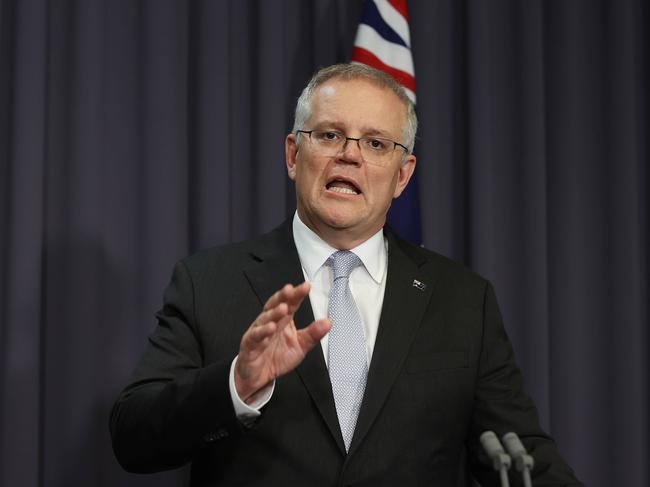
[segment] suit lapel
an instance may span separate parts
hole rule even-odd
[[[387,236],[389,244],[388,265],[388,273],[379,327],[368,376],[364,398],[349,453],[353,454],[367,433],[382,407],[394,382],[401,370],[409,348],[423,317],[424,312],[430,300],[434,283],[418,269],[422,262],[416,262],[402,251],[392,233],[388,231]]]
[[[304,277],[292,234],[290,221],[266,237],[252,252],[253,256],[259,263],[243,271],[262,305],[269,297],[287,283],[298,284],[304,281]],[[307,355],[296,371],[338,445],[341,450],[345,452],[344,445],[339,425],[329,378],[320,344],[317,344]],[[311,304],[308,296],[298,310],[294,317],[295,326],[299,329],[304,328],[314,320]]]

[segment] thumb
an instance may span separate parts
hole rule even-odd
[[[315,346],[331,329],[331,322],[327,319],[320,319],[313,322],[307,327],[297,331],[299,343],[305,353]]]

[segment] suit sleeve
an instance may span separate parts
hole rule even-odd
[[[513,351],[503,325],[493,287],[487,282],[485,290],[483,308],[483,329],[475,401],[468,447],[470,454],[470,461],[474,475],[483,485],[500,485],[497,475],[483,457],[478,439],[481,433],[487,430],[493,430],[499,438],[509,431],[513,431],[519,435],[524,445],[535,461],[532,477],[534,486],[581,486],[572,470],[561,457],[552,438],[541,429],[537,411],[531,398],[524,392],[522,374],[515,362]],[[513,469],[510,475],[512,486],[521,485],[521,476]]]
[[[201,337],[197,327],[194,305],[195,298],[193,282],[185,264],[181,262],[175,266],[172,280],[165,293],[163,309],[157,313],[158,325],[150,337],[144,354],[134,374],[133,380],[122,392],[113,407],[110,419],[110,428],[114,452],[121,465],[128,471],[144,473],[176,468],[182,466],[215,441],[241,434],[242,428],[235,415],[229,390],[229,369],[234,355],[205,366],[202,354]]]

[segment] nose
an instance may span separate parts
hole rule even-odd
[[[361,153],[359,142],[359,138],[346,137],[345,143],[340,152],[339,156],[339,160],[346,162],[360,165],[363,161],[363,157]]]

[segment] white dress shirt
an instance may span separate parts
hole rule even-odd
[[[355,248],[351,249],[360,259],[363,265],[352,270],[349,280],[350,289],[357,305],[363,324],[368,364],[371,360],[377,334],[385,289],[387,272],[387,244],[380,229],[377,233]],[[327,318],[329,296],[332,283],[332,271],[326,263],[329,257],[338,250],[324,241],[303,223],[296,212],[293,219],[293,235],[305,279],[311,284],[309,299],[311,303],[314,319]],[[275,381],[264,390],[259,392],[255,400],[249,405],[243,402],[236,392],[234,381],[234,369],[237,358],[232,361],[230,373],[230,390],[234,408],[238,418],[244,422],[249,422],[261,414],[260,409],[270,400],[275,385]],[[328,349],[329,333],[320,340],[326,365],[328,362]]]
[[[385,288],[387,268],[387,245],[383,236],[383,229],[379,231],[360,245],[351,250],[359,257],[363,265],[352,270],[349,280],[349,286],[362,319],[367,352],[368,366],[371,360],[378,329]],[[338,250],[325,242],[302,222],[296,213],[293,220],[293,233],[305,280],[311,283],[309,296],[315,320],[327,318],[329,296],[332,283],[332,270],[326,263],[329,257]],[[329,333],[320,341],[326,364],[328,363],[328,349]]]

